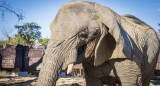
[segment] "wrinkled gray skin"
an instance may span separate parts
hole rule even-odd
[[[101,86],[104,84],[110,85],[114,85],[118,84],[124,86],[148,86],[154,69],[157,61],[159,49],[159,42],[156,34],[154,30],[149,26],[145,23],[135,17],[131,15],[127,15],[121,16],[116,13],[112,10],[106,7],[100,5],[96,3],[83,1],[72,1],[74,2],[69,2],[63,5],[60,9],[55,18],[51,24],[50,29],[51,27],[51,38],[48,44],[46,52],[43,61],[42,68],[41,68],[37,84],[37,86],[55,86],[57,78],[61,71],[67,69],[67,65],[74,63],[74,64],[82,62],[85,71],[86,85],[89,86]]]

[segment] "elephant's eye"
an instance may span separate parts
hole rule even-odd
[[[96,30],[93,34],[93,36],[97,36],[100,32],[100,30]]]
[[[80,32],[79,35],[79,37],[83,40],[87,38],[88,38],[88,34],[84,32]]]

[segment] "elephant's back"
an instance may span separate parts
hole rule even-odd
[[[122,15],[123,18],[127,20],[127,22],[134,26],[139,27],[142,29],[147,29],[145,30],[154,29],[152,27],[147,24],[136,17],[132,15],[128,14],[124,14],[126,15]]]

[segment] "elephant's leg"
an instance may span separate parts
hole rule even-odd
[[[142,77],[141,73],[141,69],[138,67],[141,67],[137,65],[134,61],[128,60],[126,58],[126,60],[119,62],[115,64],[115,72],[117,72],[117,74],[121,82],[121,85],[124,86],[142,86],[142,82],[141,77]]]
[[[146,69],[144,69],[143,74],[143,79],[142,77],[143,85],[144,86],[149,86],[150,82],[152,76],[154,71],[154,67],[152,65],[150,68]]]
[[[144,80],[143,78],[143,86],[149,86],[152,74],[152,73],[148,74],[147,76],[145,75],[146,76]]]
[[[86,86],[103,86],[103,82],[99,79],[95,78],[93,74],[95,74],[91,71],[92,69],[91,70],[88,64],[89,63],[83,63],[84,72],[85,74]]]
[[[86,74],[85,77],[86,82],[86,86],[103,86],[103,84],[101,80],[94,78],[90,76],[87,75],[89,74],[84,73]]]

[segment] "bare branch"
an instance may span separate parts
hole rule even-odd
[[[7,11],[14,14],[18,17],[19,20],[23,20],[23,16],[22,13],[17,13],[16,10],[12,9],[12,8],[9,4],[5,4],[7,3],[3,0],[1,1],[0,2],[0,11],[2,12],[1,15],[2,19],[4,16],[6,11]]]
[[[1,5],[0,6],[1,7],[5,9],[11,13],[13,13],[17,16],[19,20],[23,20],[23,18],[22,14],[18,14],[13,10]]]

